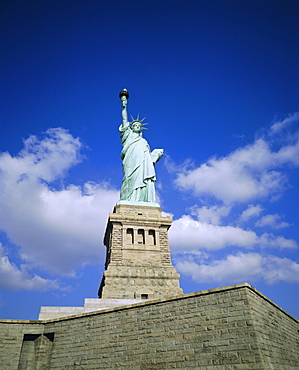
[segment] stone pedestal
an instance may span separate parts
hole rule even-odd
[[[107,249],[105,270],[99,290],[99,298],[108,299],[148,299],[163,298],[176,295],[183,294],[182,290],[179,286],[179,275],[175,270],[171,262],[168,238],[168,231],[172,221],[171,217],[162,217],[160,207],[154,207],[131,205],[117,204],[109,217],[104,239],[104,243]]]

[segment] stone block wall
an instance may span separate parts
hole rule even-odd
[[[291,317],[284,311],[279,309],[279,307],[273,304],[269,304],[267,298],[260,294],[257,295],[255,291],[249,289],[248,294],[248,303],[251,308],[251,312],[257,338],[257,346],[259,349],[264,363],[271,364],[271,369],[299,369],[299,328],[298,321],[290,319]]]
[[[17,322],[1,321],[0,326],[2,339],[0,343],[0,356],[3,360],[1,369],[33,369],[37,367],[20,367],[20,358],[24,365],[27,356],[21,356],[24,335],[42,330],[43,335],[52,333],[52,347],[46,341],[43,357],[43,369],[129,369],[167,369],[174,368],[189,369],[240,369],[257,370],[266,369],[293,370],[299,368],[298,321],[292,317],[249,285],[245,283],[237,285],[189,294],[168,299],[155,300],[66,318],[40,322]],[[28,357],[40,356],[38,350],[32,347]]]
[[[34,341],[44,334],[44,325],[38,321],[20,320],[0,320],[0,368],[6,370],[14,369],[18,370],[25,369],[37,369],[38,363],[43,361],[43,358],[38,358],[39,353],[38,348],[34,352]],[[23,361],[21,359],[23,353]],[[38,341],[37,341],[35,345],[35,348]]]

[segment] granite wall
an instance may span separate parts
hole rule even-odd
[[[237,285],[189,294],[170,299],[148,301],[129,306],[125,306],[112,309],[48,321],[32,321],[0,320],[0,347],[1,369],[89,369],[168,369],[172,368],[221,369],[248,369],[252,370],[271,369],[299,369],[299,346],[298,321],[280,308],[248,284]]]

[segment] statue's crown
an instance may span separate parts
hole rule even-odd
[[[136,119],[134,119],[131,115],[132,122],[129,124],[131,125],[136,122],[140,123],[141,124],[141,128],[142,130],[144,129],[148,129],[143,126],[148,125],[148,123],[143,123],[143,121],[144,121],[146,117],[144,117],[144,118],[140,120],[139,117],[139,113]]]

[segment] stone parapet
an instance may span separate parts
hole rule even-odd
[[[76,315],[80,315],[88,312],[92,312],[102,310],[123,306],[129,305],[142,302],[142,300],[132,299],[109,299],[89,298],[85,298],[83,307],[75,307],[67,306],[63,307],[55,306],[42,306],[39,315],[38,320],[45,320],[54,319]]]

